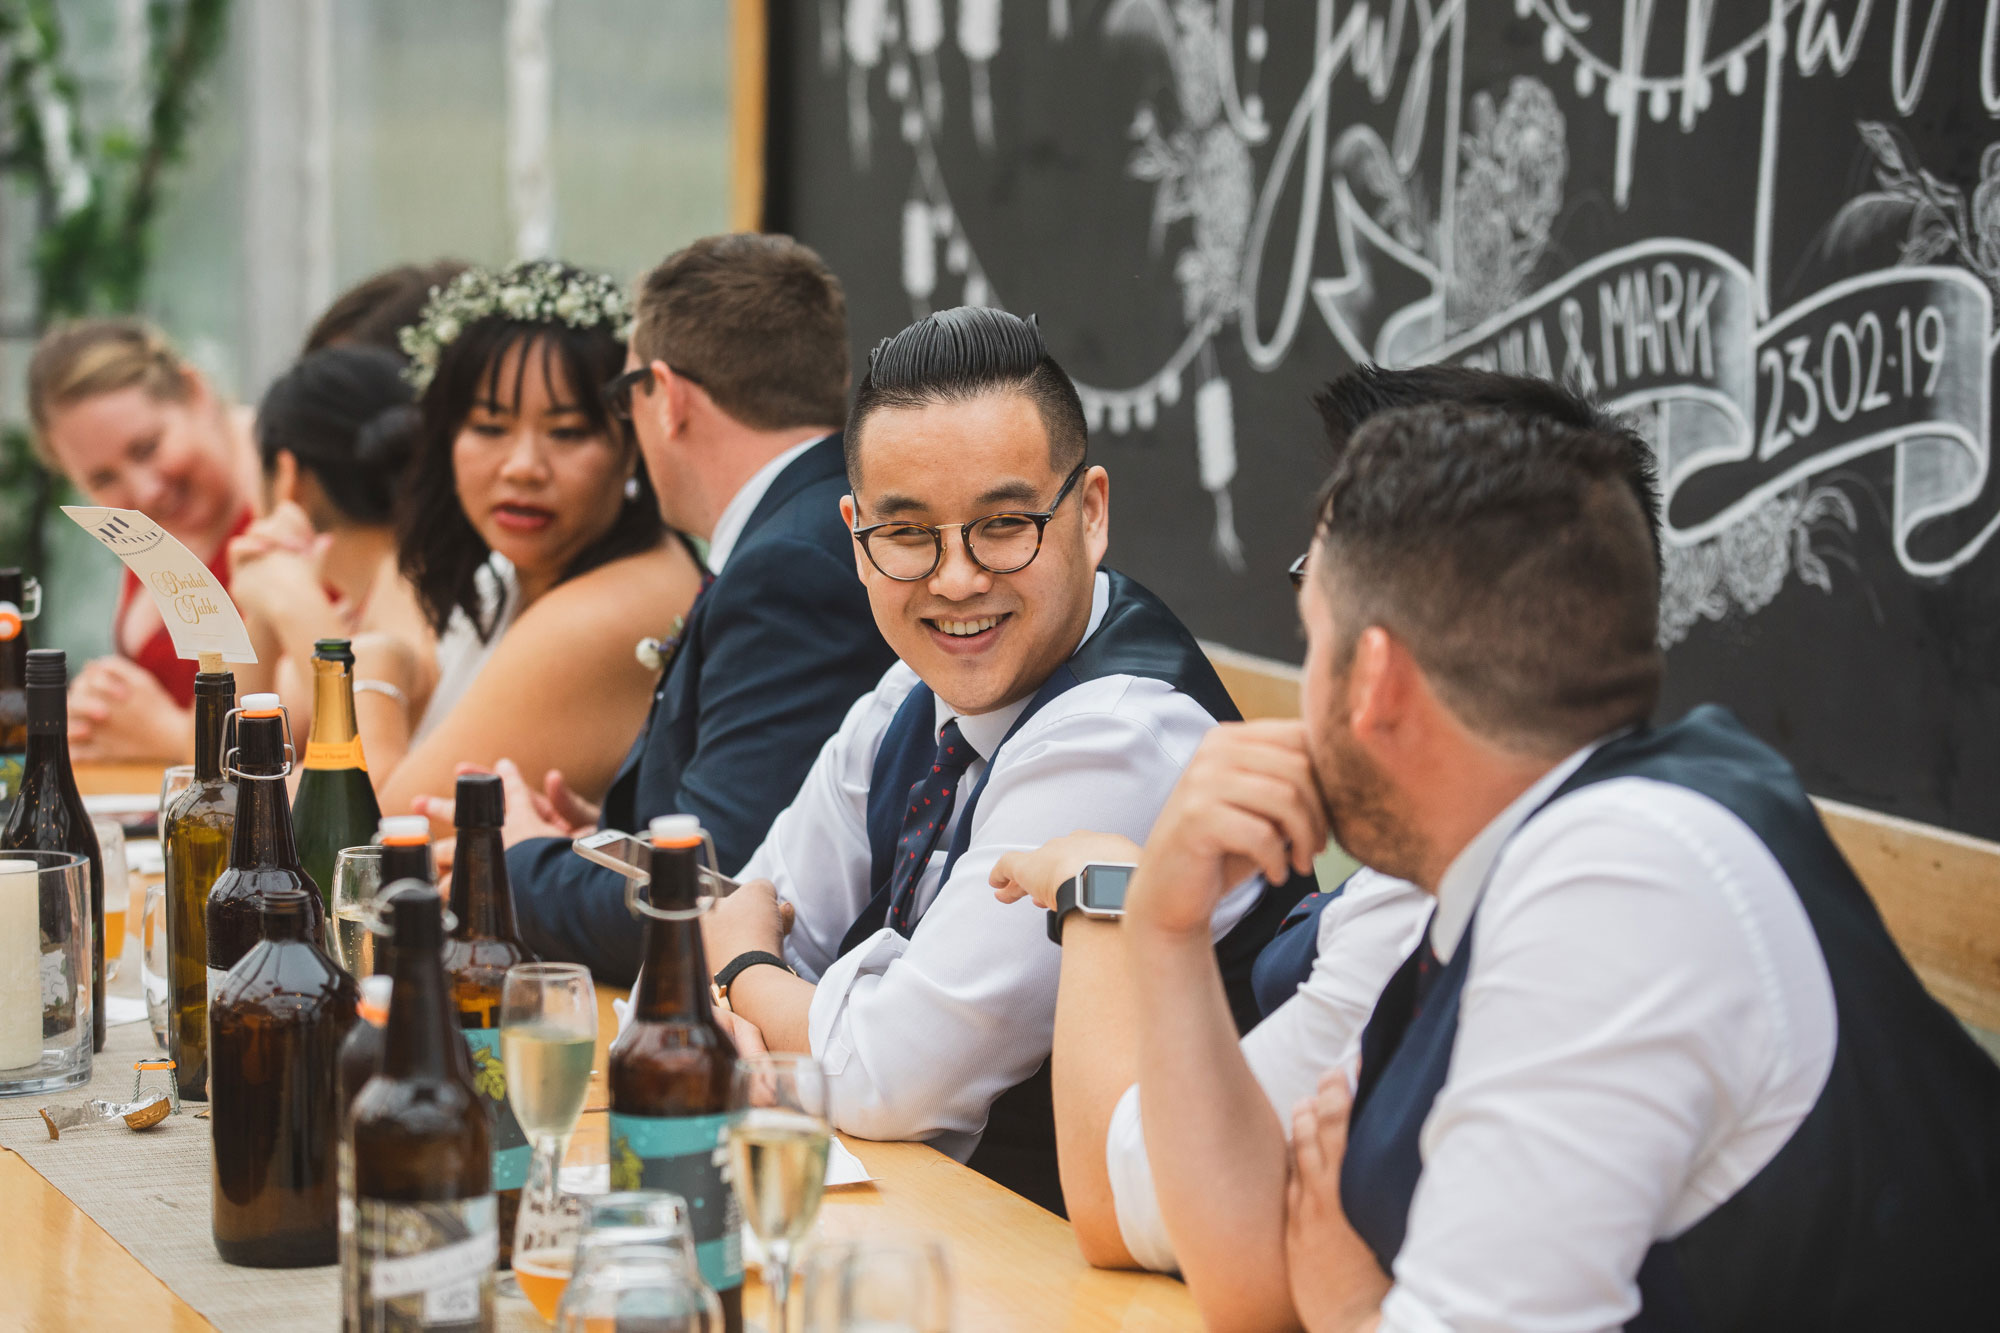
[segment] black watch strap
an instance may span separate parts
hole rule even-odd
[[[745,970],[756,965],[769,965],[778,967],[790,973],[794,971],[781,956],[765,951],[757,950],[740,954],[723,967],[714,977],[714,985],[717,992],[726,1000],[732,983]]]
[[[1067,915],[1077,907],[1078,877],[1071,877],[1063,882],[1057,890],[1055,907],[1047,912],[1047,931],[1049,939],[1060,947],[1062,940],[1063,922]]]

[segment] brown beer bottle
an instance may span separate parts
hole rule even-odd
[[[307,935],[316,946],[325,947],[325,910],[317,887],[299,863],[284,778],[291,768],[285,712],[275,692],[245,695],[237,715],[236,762],[232,773],[239,788],[229,863],[212,886],[206,907],[207,963],[210,998],[230,969],[259,942],[259,917],[264,896],[282,889],[301,889],[310,894]]]
[[[208,1094],[206,906],[213,884],[226,867],[233,840],[238,788],[223,772],[226,718],[235,706],[235,676],[229,671],[202,672],[195,677],[195,772],[192,784],[174,797],[161,831],[166,877],[164,904],[169,956],[169,1054],[176,1064],[175,1076],[183,1100],[205,1100]]]
[[[379,974],[360,978],[357,1020],[342,1045],[339,1058],[341,1108],[344,1117],[367,1081],[379,1071],[393,980],[389,975]],[[385,951],[378,949],[376,956],[386,964]]]
[[[305,891],[283,887],[260,895],[262,940],[232,968],[208,1004],[212,1054],[213,1234],[218,1254],[228,1263],[257,1267],[306,1267],[337,1262],[338,1053],[356,1017],[357,985],[311,938]]]
[[[380,1071],[363,1086],[353,1104],[344,1140],[345,1178],[352,1181],[352,1211],[341,1222],[345,1328],[362,1331],[419,1329],[466,1333],[494,1328],[494,1278],[498,1249],[497,1205],[491,1190],[491,1130],[484,1100],[474,1087],[471,1066],[442,967],[442,903],[431,887],[406,881],[385,887],[393,939],[393,984]]]
[[[421,815],[382,816],[377,825],[376,836],[383,849],[380,864],[380,883],[385,887],[403,880],[414,880],[435,887],[436,875],[429,820]]]
[[[0,568],[0,829],[4,827],[20,786],[27,746],[26,659],[29,643],[23,606],[25,581],[20,568]]]
[[[105,1045],[104,956],[104,889],[102,851],[74,780],[67,731],[67,677],[65,653],[45,648],[28,652],[25,676],[28,736],[20,793],[0,838],[0,850],[66,852],[87,858],[90,867],[92,1050],[101,1053]]]
[[[721,1297],[729,1333],[741,1330],[742,1267],[739,1209],[729,1178],[724,1147],[736,1047],[712,1012],[709,971],[700,932],[698,870],[703,834],[694,816],[674,815],[652,820],[650,882],[644,894],[655,910],[684,914],[671,919],[645,914],[642,969],[632,992],[632,1020],[609,1048],[611,1189],[666,1189],[687,1200],[702,1277]]]
[[[475,1084],[487,1100],[494,1127],[493,1186],[498,1199],[502,1266],[508,1266],[521,1196],[533,1150],[508,1098],[499,1027],[504,976],[511,966],[537,959],[519,938],[501,831],[505,813],[504,784],[496,774],[466,774],[456,779],[456,848],[451,875],[449,904],[456,921],[443,950],[444,965],[475,1073]]]

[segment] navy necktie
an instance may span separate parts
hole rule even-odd
[[[962,735],[955,718],[942,727],[931,770],[910,788],[909,804],[890,873],[887,924],[905,937],[910,935],[916,913],[916,890],[955,804],[956,795],[967,766],[978,756]]]

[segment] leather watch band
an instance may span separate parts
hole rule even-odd
[[[737,977],[748,968],[759,965],[775,966],[795,975],[789,964],[781,957],[767,951],[756,950],[743,953],[731,960],[714,976],[715,991],[726,1001],[730,988]]]

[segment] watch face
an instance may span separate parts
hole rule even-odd
[[[1078,897],[1079,905],[1087,911],[1122,911],[1128,883],[1133,871],[1132,867],[1094,865],[1086,868],[1081,875]]]

